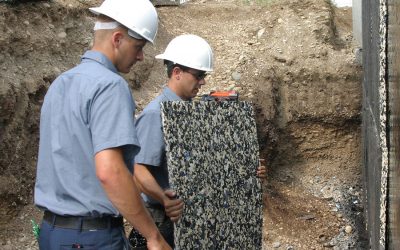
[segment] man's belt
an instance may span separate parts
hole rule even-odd
[[[45,211],[44,214],[43,220],[56,227],[70,229],[78,229],[86,231],[89,230],[97,230],[106,229],[110,227],[118,227],[123,226],[123,218],[121,217],[106,216],[100,217],[92,217],[70,216],[63,216],[55,214],[49,211]]]

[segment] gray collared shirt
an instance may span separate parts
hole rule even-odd
[[[136,127],[141,148],[140,152],[135,156],[135,162],[138,163],[152,166],[150,169],[151,174],[153,175],[159,185],[164,189],[169,188],[168,172],[166,158],[164,136],[162,126],[160,104],[161,102],[182,100],[181,98],[175,94],[172,90],[165,86],[162,93],[147,105],[136,121]],[[157,201],[143,194],[142,195],[143,199],[147,202],[154,204],[158,203]]]
[[[135,103],[127,83],[118,73],[114,65],[103,54],[93,51],[88,51],[82,56],[82,60],[79,65],[60,75],[51,85],[45,97],[41,111],[40,124],[40,139],[35,190],[35,204],[39,207],[61,215],[90,216],[119,215],[119,213],[108,199],[97,177],[94,159],[95,154],[106,149],[118,147],[123,148],[125,162],[131,172],[134,161],[134,157],[140,148],[134,124]]]

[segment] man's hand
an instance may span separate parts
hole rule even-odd
[[[261,179],[265,179],[267,176],[267,170],[265,164],[265,159],[259,159],[260,164],[257,170],[257,177]]]
[[[172,190],[165,190],[164,193],[166,197],[166,199],[164,199],[163,204],[165,208],[166,215],[174,222],[178,221],[182,215],[184,203],[181,199],[177,198],[176,193]]]

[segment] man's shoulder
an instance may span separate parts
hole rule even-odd
[[[73,80],[81,80],[91,84],[94,88],[96,85],[100,86],[118,84],[128,85],[125,79],[120,75],[97,63],[82,63],[66,71],[59,76],[59,78],[63,79],[65,78]]]
[[[161,93],[160,95],[159,95],[151,101],[147,105],[144,109],[143,112],[156,112],[160,113],[161,103],[169,100]]]
[[[162,98],[159,96],[158,96],[151,101],[147,105],[143,110],[142,114],[159,114],[160,112],[160,107],[161,107],[160,103],[162,102]]]

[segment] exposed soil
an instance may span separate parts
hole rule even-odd
[[[145,46],[145,61],[136,65],[130,74],[125,75],[131,86],[140,111],[160,90],[166,79],[162,63],[154,59],[174,36],[189,33],[200,35],[210,42],[215,54],[215,71],[207,80],[203,93],[216,89],[234,89],[239,91],[241,99],[253,102],[255,106],[260,146],[260,155],[268,160],[269,176],[264,186],[265,201],[263,249],[365,249],[367,242],[364,237],[363,198],[361,171],[360,113],[361,105],[361,70],[356,61],[351,30],[351,8],[336,8],[325,0],[239,1],[230,0],[222,1],[194,0],[180,6],[158,7],[161,24],[155,46]],[[2,154],[0,161],[0,249],[38,249],[31,230],[30,218],[40,222],[41,213],[32,204],[38,142],[38,127],[40,107],[47,89],[56,76],[79,62],[81,53],[90,48],[92,39],[93,17],[89,15],[87,8],[99,4],[97,0],[56,0],[49,2],[42,1],[11,5],[0,1],[0,150]]]

